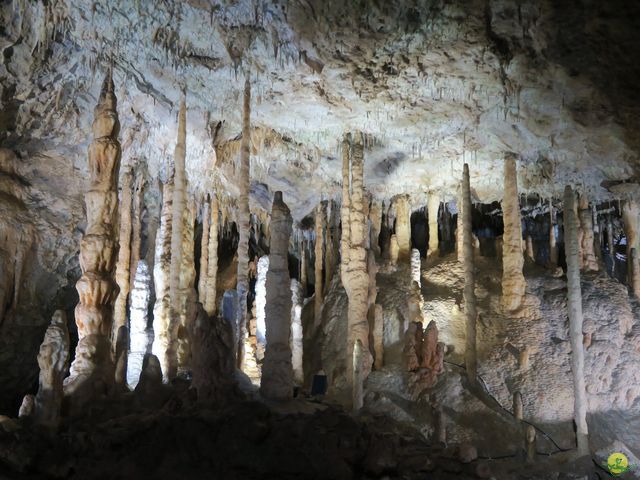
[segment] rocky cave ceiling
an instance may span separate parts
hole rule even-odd
[[[252,84],[252,203],[268,209],[272,191],[283,190],[297,220],[309,213],[320,197],[338,196],[340,176],[339,142],[343,132],[361,129],[367,136],[365,183],[374,196],[386,197],[409,192],[415,205],[428,192],[437,192],[444,198],[454,198],[464,160],[470,163],[474,198],[485,203],[502,197],[502,160],[508,150],[520,154],[520,192],[559,197],[566,182],[577,186],[599,201],[615,198],[607,187],[635,177],[637,164],[640,60],[631,48],[639,39],[637,2],[476,0],[472,1],[213,1],[207,0],[169,1],[121,0],[105,2],[3,0],[0,31],[2,112],[0,116],[0,142],[20,154],[23,169],[33,185],[41,184],[39,202],[58,215],[81,219],[81,201],[93,108],[106,67],[112,62],[122,125],[123,163],[146,162],[150,174],[164,179],[171,164],[176,137],[177,107],[182,90],[186,90],[188,109],[187,166],[190,188],[199,193],[218,186],[234,198],[243,83],[248,74]]]

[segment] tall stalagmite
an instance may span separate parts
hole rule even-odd
[[[246,78],[244,88],[241,149],[240,158],[239,187],[240,193],[238,201],[238,225],[239,237],[237,250],[238,254],[237,275],[237,295],[238,303],[236,311],[237,317],[236,325],[237,355],[237,366],[242,369],[244,360],[244,343],[247,326],[247,310],[248,276],[250,221],[249,201],[250,181],[250,149],[251,145],[250,116],[250,105],[251,95],[249,77]]]
[[[411,250],[411,223],[410,218],[411,214],[408,195],[401,195],[396,198],[394,203],[396,214],[396,220],[395,233],[399,248],[398,253],[398,262],[408,263],[410,262]]]
[[[589,453],[588,432],[586,419],[587,405],[584,370],[583,322],[582,303],[579,263],[578,228],[578,221],[575,202],[575,195],[570,187],[566,185],[564,193],[564,210],[565,244],[567,267],[568,300],[567,305],[569,320],[569,329],[571,348],[571,365],[574,387],[574,417],[576,429],[578,452],[585,455]]]
[[[428,257],[437,256],[439,252],[438,247],[439,247],[438,234],[438,213],[440,204],[440,200],[436,193],[430,193],[428,197],[428,204],[427,208],[428,212],[428,231],[429,235],[428,248]]]
[[[324,226],[325,222],[324,217],[325,213],[321,202],[316,208],[315,217],[315,285],[314,308],[314,321],[316,327],[320,325],[322,304],[323,302],[323,260]]]
[[[271,234],[269,262],[266,284],[267,298],[265,310],[266,316],[266,335],[267,343],[262,371],[260,391],[264,397],[276,400],[283,400],[293,397],[293,380],[292,351],[290,346],[292,301],[290,289],[283,288],[290,284],[288,265],[288,247],[292,229],[292,219],[289,209],[282,199],[282,192],[276,192],[273,201],[271,216]]]
[[[142,172],[138,171],[133,191],[132,216],[130,254],[130,285],[134,282],[141,253],[142,231],[142,220],[144,207],[143,202],[144,187],[145,181]]]
[[[204,307],[206,313],[210,316],[214,315],[216,311],[216,295],[217,281],[218,259],[218,239],[219,217],[219,208],[217,195],[213,194],[211,200],[208,245],[207,279],[205,286],[206,293]]]
[[[363,384],[371,370],[372,358],[369,352],[369,327],[367,319],[369,284],[369,276],[367,268],[366,236],[367,232],[363,201],[364,194],[363,177],[363,137],[361,132],[356,132],[353,144],[351,163],[349,156],[349,139],[346,135],[343,144],[343,210],[348,205],[347,211],[342,213],[343,225],[341,277],[348,298],[347,370],[347,382],[351,391],[351,405],[354,410],[361,408],[363,400]]]
[[[132,218],[131,214],[132,202],[132,170],[129,165],[123,172],[121,186],[120,205],[119,209],[120,217],[119,247],[115,278],[119,288],[119,292],[114,307],[114,322],[112,336],[113,349],[115,347],[119,327],[127,325],[127,303],[130,286],[130,256],[131,226]]]
[[[461,189],[458,189],[457,196],[456,204],[457,210],[455,239],[456,243],[456,251],[457,259],[460,263],[464,261],[463,246],[463,207],[462,194]]]
[[[549,242],[549,248],[550,264],[554,266],[558,266],[558,253],[557,240],[555,230],[555,214],[553,206],[552,200],[549,200],[549,215],[550,219]]]
[[[513,154],[506,154],[504,168],[504,195],[502,205],[504,226],[503,243],[503,256],[502,301],[504,308],[508,311],[515,311],[521,306],[525,293],[526,285],[523,273],[524,258],[523,253],[522,230],[517,181],[516,159]]]
[[[86,231],[80,246],[80,265],[83,273],[76,285],[79,296],[79,303],[74,311],[79,339],[74,360],[70,369],[70,375],[65,381],[65,394],[73,397],[75,406],[79,407],[94,396],[106,393],[114,382],[114,367],[111,357],[111,346],[110,337],[112,330],[114,303],[118,290],[114,277],[118,243],[117,235],[118,203],[117,183],[119,175],[121,148],[117,139],[120,127],[116,108],[117,104],[110,70],[104,81],[97,106],[94,111],[95,119],[92,127],[94,139],[90,146],[88,155],[90,186],[85,196],[87,219]]]
[[[465,281],[464,290],[464,302],[466,333],[465,363],[467,376],[474,383],[477,376],[476,329],[476,322],[477,314],[475,290],[474,252],[473,249],[471,197],[469,167],[465,162],[463,170],[462,193],[463,215],[462,225],[463,229],[463,240],[464,274]]]
[[[589,205],[588,198],[584,194],[579,196],[579,203],[578,216],[582,234],[580,239],[581,241],[581,253],[582,251],[581,266],[584,271],[598,271],[598,262],[594,248],[594,228],[592,211]]]
[[[166,358],[163,362],[167,369],[163,374],[170,380],[176,377],[178,365],[177,359],[178,339],[178,330],[180,322],[181,298],[179,293],[180,287],[180,275],[182,266],[184,217],[186,206],[186,181],[185,170],[186,148],[186,101],[182,97],[178,118],[178,135],[174,155],[174,180],[171,243],[170,278],[169,286],[171,306],[168,334],[168,347],[165,353]]]
[[[195,240],[194,236],[196,211],[195,201],[192,197],[187,203],[187,207],[183,213],[182,246],[181,254],[180,279],[178,294],[178,314],[179,322],[176,333],[178,373],[190,371],[191,349],[190,335],[193,331],[196,312],[197,293],[195,289]]]
[[[210,222],[211,218],[209,201],[206,197],[202,206],[202,227],[201,248],[199,277],[198,286],[198,301],[204,306],[207,301],[207,292],[208,268],[209,248]]]

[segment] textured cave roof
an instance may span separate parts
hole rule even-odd
[[[191,187],[200,193],[220,186],[234,198],[243,81],[246,73],[252,81],[253,154],[252,159],[252,203],[268,208],[271,192],[282,189],[296,219],[304,217],[319,199],[339,195],[340,169],[339,141],[344,131],[362,129],[367,137],[365,180],[368,189],[381,198],[409,192],[417,205],[428,191],[453,199],[465,160],[469,162],[475,199],[486,203],[502,197],[502,161],[505,151],[520,154],[520,190],[559,198],[566,182],[577,186],[599,201],[619,196],[603,186],[634,179],[638,162],[638,125],[640,97],[636,83],[640,76],[638,3],[634,1],[555,1],[521,2],[513,0],[405,1],[212,1],[208,0],[168,1],[121,0],[89,3],[83,0],[49,1],[47,6],[22,0],[2,2],[0,85],[4,110],[0,117],[0,141],[26,158],[48,163],[43,171],[63,176],[50,181],[65,203],[80,202],[92,116],[102,76],[112,61],[121,118],[124,163],[146,160],[150,174],[164,179],[170,166],[176,135],[177,104],[183,88],[187,93],[188,114],[187,167]]]

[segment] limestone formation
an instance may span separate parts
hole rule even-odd
[[[372,332],[374,348],[374,366],[377,371],[382,368],[384,364],[384,324],[383,309],[382,305],[376,304],[374,307],[374,320]]]
[[[207,299],[208,264],[209,252],[210,219],[211,220],[209,201],[205,199],[202,206],[202,224],[201,251],[199,264],[200,272],[197,290],[198,292],[198,300],[202,305],[206,305]]]
[[[116,338],[115,359],[115,385],[118,391],[125,391],[127,388],[127,355],[129,347],[129,331],[127,327],[123,325],[118,330]]]
[[[594,249],[594,227],[592,211],[589,205],[588,198],[584,195],[580,195],[578,205],[578,216],[580,224],[580,229],[582,233],[581,238],[580,249],[582,253],[581,264],[582,269],[586,271],[598,271],[598,261]]]
[[[558,253],[557,240],[555,230],[555,214],[552,201],[549,199],[549,215],[550,219],[549,242],[549,261],[552,266],[558,266]]]
[[[527,234],[526,239],[525,250],[527,258],[532,262],[535,263],[535,256],[533,244],[533,240],[531,236],[532,235]]]
[[[475,290],[475,270],[472,231],[471,203],[470,177],[468,164],[465,163],[463,171],[462,192],[462,214],[464,274],[465,278],[464,295],[465,327],[465,362],[467,377],[474,383],[477,376],[476,329],[476,322],[477,314]]]
[[[363,176],[364,156],[363,134],[357,131],[350,151],[349,138],[346,134],[343,141],[343,207],[342,216],[343,224],[341,276],[342,284],[346,291],[348,299],[347,324],[347,383],[351,391],[350,406],[356,411],[361,408],[363,400],[362,395],[363,383],[371,370],[372,358],[369,349],[369,328],[367,319],[369,290],[369,275],[367,271],[367,253],[365,248],[367,231],[363,203],[364,193]]]
[[[315,263],[314,267],[315,275],[314,317],[315,326],[320,325],[321,317],[321,312],[323,301],[323,248],[324,238],[325,214],[321,203],[317,205],[315,213],[315,245],[314,249],[315,257]]]
[[[239,187],[240,195],[238,199],[238,227],[239,237],[237,250],[238,254],[237,273],[237,296],[238,304],[236,310],[237,317],[236,322],[236,341],[238,346],[236,359],[238,367],[242,370],[244,359],[244,342],[246,334],[247,312],[247,297],[249,285],[248,280],[249,246],[250,224],[249,198],[250,184],[250,150],[251,146],[250,113],[250,107],[251,95],[249,77],[245,79],[243,102],[242,133],[239,178]]]
[[[408,195],[401,195],[395,198],[394,202],[396,218],[395,235],[398,246],[398,261],[400,262],[409,263],[411,251],[411,225],[410,218],[411,214]]]
[[[144,357],[140,377],[138,383],[135,388],[135,393],[145,399],[150,399],[157,395],[163,383],[163,373],[159,359],[154,355],[148,352]]]
[[[291,297],[292,301],[291,318],[291,333],[290,342],[292,354],[292,365],[294,381],[297,385],[303,385],[304,381],[303,358],[303,348],[304,350],[303,339],[302,311],[304,303],[304,298],[301,283],[294,279],[291,279]]]
[[[536,431],[533,425],[528,425],[525,432],[526,455],[526,459],[528,463],[534,463],[536,456]]]
[[[178,371],[185,374],[190,370],[190,363],[191,353],[190,348],[191,338],[196,312],[197,293],[195,289],[195,281],[196,273],[195,268],[194,247],[195,215],[196,217],[195,200],[191,198],[186,209],[183,213],[182,244],[182,259],[180,268],[178,296],[178,325],[176,334],[177,344],[177,359]]]
[[[336,212],[335,201],[329,200],[327,204],[327,210],[326,217],[327,221],[326,228],[325,253],[325,258],[324,262],[325,268],[325,277],[324,282],[325,288],[329,288],[331,284],[335,270],[337,261],[336,257],[337,249],[336,242],[338,226],[337,228],[338,219]]]
[[[72,397],[74,407],[79,408],[94,396],[107,393],[114,380],[114,367],[111,357],[111,345],[110,338],[113,321],[113,306],[118,290],[114,277],[118,248],[117,232],[118,204],[117,182],[119,175],[121,149],[117,138],[120,126],[116,108],[117,104],[110,70],[103,83],[98,104],[94,111],[95,118],[92,127],[94,139],[89,148],[89,189],[85,196],[87,219],[87,227],[80,246],[80,264],[82,275],[76,285],[80,300],[75,311],[75,318],[78,329],[78,341],[75,357],[70,369],[70,375],[65,381],[65,394]]]
[[[18,416],[19,419],[23,419],[28,422],[32,420],[35,410],[35,396],[31,394],[26,394],[23,398],[21,405],[19,409]]]
[[[502,204],[504,228],[502,252],[503,252],[502,304],[506,311],[515,311],[521,306],[525,293],[526,284],[523,273],[522,227],[521,223],[517,181],[516,159],[513,154],[509,154],[505,156],[504,169],[504,195]]]
[[[141,171],[138,171],[136,177],[133,193],[132,212],[131,234],[130,253],[130,285],[135,281],[135,277],[141,252],[143,209],[144,211],[143,199],[145,179]]]
[[[410,261],[411,269],[411,276],[412,282],[417,283],[419,287],[421,284],[421,262],[420,251],[415,248],[411,250],[411,263]]]
[[[119,288],[119,292],[114,307],[114,314],[113,333],[112,335],[114,350],[117,339],[117,334],[120,327],[127,325],[127,306],[130,283],[130,249],[132,222],[132,171],[129,165],[122,174],[120,201],[119,211],[120,217],[119,247],[115,278]]]
[[[622,212],[622,216],[627,245],[627,258],[631,259],[632,248],[637,250],[635,251],[640,251],[640,233],[639,235],[640,206],[635,199],[630,199],[623,204]],[[629,261],[627,273],[629,287],[635,292],[636,285],[640,285],[640,278],[634,277],[634,265],[632,261]]]
[[[163,372],[169,380],[175,379],[178,369],[178,332],[180,324],[181,297],[180,292],[180,275],[182,267],[184,219],[186,207],[186,186],[187,182],[185,174],[186,142],[186,102],[182,97],[178,118],[178,135],[174,155],[174,182],[172,216],[170,273],[169,282],[170,302],[171,308],[167,335],[168,341],[164,362],[167,372]]]
[[[48,327],[37,358],[40,370],[38,391],[35,397],[33,405],[33,418],[36,423],[51,428],[55,428],[59,425],[63,395],[63,379],[68,366],[70,342],[66,316],[63,311],[57,310],[53,315],[51,323]],[[23,401],[24,411],[21,407],[23,417],[27,408]]]
[[[575,196],[571,188],[567,185],[564,192],[564,210],[565,244],[567,267],[567,282],[568,296],[567,307],[569,319],[569,332],[571,347],[571,365],[574,387],[574,419],[576,426],[577,445],[579,454],[584,455],[589,453],[588,432],[586,419],[587,405],[584,370],[583,326],[582,297],[580,279],[578,237],[577,233],[578,223],[575,201]]]
[[[293,397],[293,381],[292,354],[289,342],[291,331],[291,312],[292,304],[290,290],[282,287],[290,284],[288,265],[288,247],[292,229],[292,220],[289,209],[283,200],[281,192],[275,192],[271,214],[271,233],[269,270],[267,274],[266,331],[267,343],[262,371],[260,391],[265,398],[276,400],[283,400]]]
[[[210,210],[211,218],[209,223],[208,246],[207,272],[205,286],[205,296],[204,309],[210,317],[216,313],[217,282],[218,264],[218,241],[219,219],[219,205],[217,195],[213,194],[211,200],[211,205]]]
[[[399,259],[399,254],[400,250],[396,235],[394,234],[390,236],[389,253],[389,258],[391,266],[397,266]]]
[[[428,235],[429,233],[428,249],[427,253],[429,257],[436,256],[439,254],[438,227],[438,213],[440,205],[440,199],[436,193],[433,192],[428,195],[428,203],[427,207],[428,215]]]
[[[521,392],[515,392],[513,396],[513,414],[516,420],[521,421],[523,420],[523,406],[522,397],[520,393]]]
[[[464,262],[463,234],[463,214],[464,204],[462,196],[462,190],[460,186],[457,193],[456,206],[458,210],[456,221],[456,253],[458,262]]]
[[[370,233],[369,240],[370,247],[377,256],[380,256],[381,252],[379,242],[379,238],[381,229],[382,215],[382,206],[380,202],[372,198],[369,210]]]

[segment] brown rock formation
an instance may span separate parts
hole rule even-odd
[[[131,225],[132,219],[131,215],[132,201],[132,170],[129,165],[125,170],[122,176],[120,202],[119,210],[120,216],[120,227],[118,259],[116,265],[116,271],[115,278],[119,288],[119,292],[114,307],[114,318],[113,331],[112,335],[114,350],[119,328],[127,325],[127,309],[128,295],[130,287],[130,257]]]
[[[411,226],[410,217],[411,213],[409,203],[409,199],[408,195],[400,195],[394,199],[395,212],[396,216],[395,234],[398,245],[398,261],[401,262],[409,263],[411,250]]]
[[[209,224],[208,247],[208,251],[207,274],[205,286],[205,303],[203,304],[206,312],[210,316],[214,315],[216,311],[217,285],[218,255],[218,240],[219,218],[219,207],[217,195],[215,193],[211,199],[211,209],[210,207],[211,218]]]
[[[625,235],[627,239],[627,258],[631,259],[632,248],[640,252],[640,238],[639,229],[640,207],[637,201],[633,199],[631,199],[623,203],[622,213]],[[632,261],[628,261],[628,273],[627,271],[628,284],[635,293],[636,285],[640,285],[640,278],[634,277],[634,265]]]
[[[199,260],[200,273],[197,290],[198,292],[198,300],[202,305],[206,305],[207,292],[208,270],[209,246],[210,224],[211,218],[209,201],[205,198],[202,205],[202,226],[201,249],[200,262]]]
[[[464,291],[465,331],[466,338],[465,345],[465,363],[467,376],[472,383],[477,378],[476,327],[476,322],[477,314],[475,290],[475,273],[474,254],[472,232],[472,218],[471,201],[470,178],[468,164],[465,163],[463,170],[462,193],[462,213],[464,275],[465,280]]]
[[[549,213],[550,219],[549,242],[549,248],[550,262],[551,266],[558,266],[558,252],[557,241],[555,231],[555,212],[553,206],[552,200],[549,200]]]

